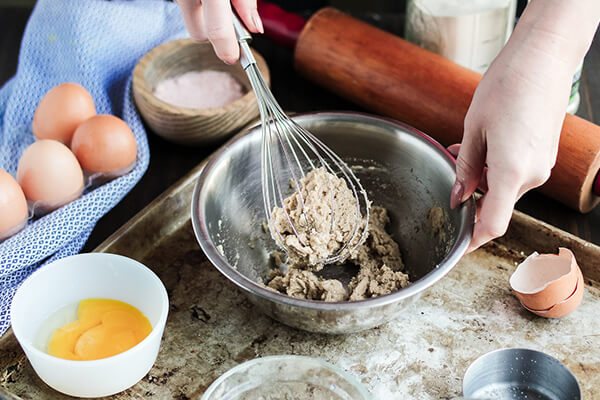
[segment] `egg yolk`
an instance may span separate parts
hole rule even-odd
[[[78,308],[78,320],[65,325],[54,332],[48,344],[48,353],[53,356],[71,360],[94,360],[109,357],[125,351],[142,341],[152,330],[151,324],[141,311],[130,305],[120,301],[108,299],[87,299],[80,301]]]

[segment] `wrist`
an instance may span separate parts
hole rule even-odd
[[[590,46],[600,19],[600,0],[532,0],[526,8],[509,42],[520,42],[521,47],[535,53],[541,53],[546,54],[546,58],[574,72],[583,59]]]

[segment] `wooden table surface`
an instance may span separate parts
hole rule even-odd
[[[120,203],[99,221],[84,248],[84,252],[92,250],[105,239],[139,211],[216,149],[216,146],[194,148],[168,143],[148,130],[148,137],[151,155],[149,167],[142,179]],[[265,58],[270,68],[273,93],[284,109],[299,112],[331,110],[354,110],[361,111],[362,109],[311,83],[295,73],[293,69],[291,50],[280,48],[264,38],[256,38],[253,45]],[[581,237],[596,244],[600,244],[600,207],[584,215],[570,209],[553,200],[534,191],[527,194],[517,203],[516,208],[528,214]],[[16,71],[21,36],[31,10],[26,8],[0,8],[0,86],[13,75]],[[600,124],[600,75],[596,73],[600,67],[600,34],[598,34],[585,60],[580,90],[582,102],[577,115]]]

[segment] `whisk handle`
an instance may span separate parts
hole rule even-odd
[[[233,13],[233,19],[234,29],[239,42],[246,41],[251,41],[252,37],[250,33],[245,27],[237,15],[235,11]]]
[[[249,31],[245,27],[238,17],[234,11],[233,16],[233,20],[234,28],[238,41],[240,45],[240,63],[245,71],[251,64],[256,64],[256,62],[248,43],[253,39]]]

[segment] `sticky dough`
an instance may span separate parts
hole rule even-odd
[[[408,275],[403,272],[404,266],[398,245],[385,230],[389,218],[385,209],[377,206],[371,207],[367,238],[353,250],[346,261],[360,266],[358,275],[352,278],[347,291],[339,280],[321,278],[314,273],[323,267],[318,260],[335,255],[352,234],[356,223],[357,209],[354,195],[343,180],[320,168],[312,171],[300,180],[301,193],[304,200],[304,214],[300,200],[300,195],[297,190],[283,202],[299,237],[294,234],[284,210],[280,208],[274,208],[272,216],[274,227],[280,232],[281,238],[276,232],[274,239],[283,241],[288,250],[288,261],[289,267],[286,273],[282,274],[279,268],[274,269],[268,287],[279,292],[298,298],[327,301],[353,301],[387,294],[409,285]],[[349,246],[353,246],[360,240],[366,219],[358,213],[360,222],[359,229]],[[331,215],[332,193],[334,208],[334,221],[332,230]]]

